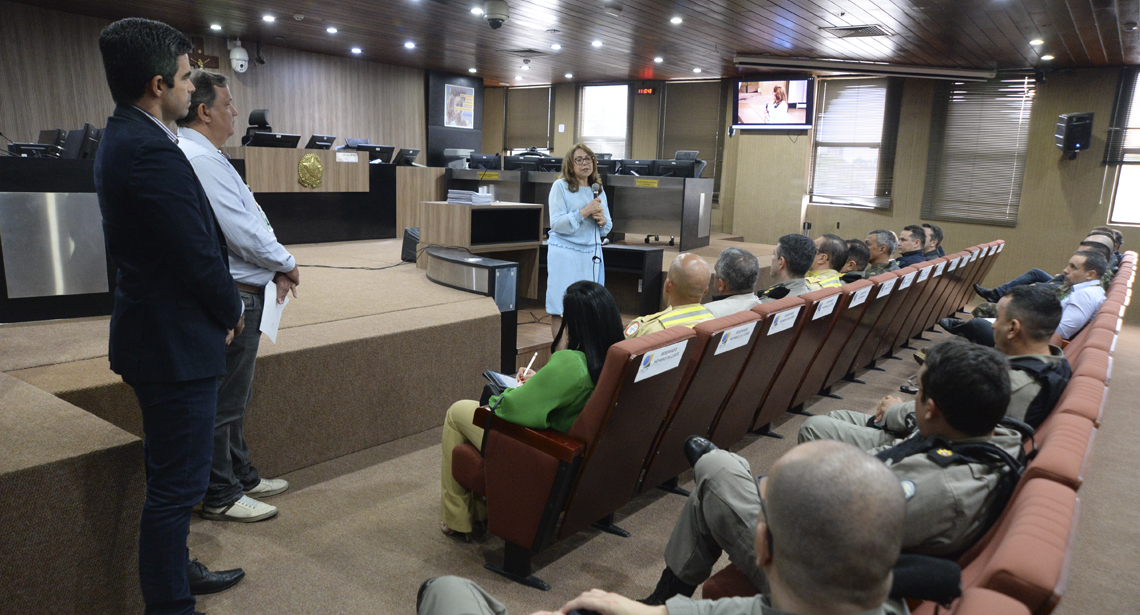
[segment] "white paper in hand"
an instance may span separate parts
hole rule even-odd
[[[264,304],[260,326],[260,331],[266,334],[273,343],[275,344],[282,313],[290,298],[288,294],[285,296],[284,303],[280,304],[277,303],[277,286],[272,280],[265,286],[264,299]]]

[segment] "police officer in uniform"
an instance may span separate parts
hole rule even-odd
[[[798,296],[811,291],[804,278],[814,261],[817,250],[814,242],[801,234],[789,234],[780,237],[772,257],[771,273],[777,283],[758,293],[761,302],[767,302],[790,296]]]
[[[640,317],[631,322],[625,330],[626,338],[638,337],[679,325],[690,327],[714,317],[700,302],[707,289],[711,276],[711,268],[701,257],[690,253],[681,253],[672,261],[664,287],[666,302],[670,307],[658,313]]]
[[[916,434],[894,446],[890,444],[867,451],[883,460],[901,482],[907,498],[903,551],[951,558],[970,548],[999,515],[1020,473],[1021,438],[1019,432],[997,425],[1010,401],[1009,362],[995,350],[953,338],[933,346],[920,373],[921,388],[916,396]],[[691,595],[708,577],[722,551],[764,592],[768,579],[757,565],[752,543],[740,540],[755,519],[759,506],[755,491],[748,488],[751,470],[743,457],[720,450],[703,438],[693,437],[686,444],[686,453],[699,459],[694,468],[695,487],[684,508],[665,549],[666,568],[655,590],[644,602],[660,605],[676,594]]]

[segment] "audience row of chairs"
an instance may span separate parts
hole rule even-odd
[[[453,451],[452,475],[463,486],[487,497],[488,531],[506,541],[504,565],[487,567],[527,585],[547,587],[530,574],[531,557],[545,546],[591,526],[616,534],[629,535],[612,524],[613,513],[641,492],[662,485],[677,493],[676,477],[689,467],[683,455],[683,441],[692,434],[706,435],[722,449],[736,444],[750,431],[767,432],[769,424],[787,411],[802,411],[802,403],[883,356],[890,356],[942,317],[957,312],[971,296],[972,288],[990,269],[1005,244],[999,241],[850,284],[762,304],[752,310],[701,323],[692,329],[676,327],[611,346],[593,395],[568,434],[525,428],[499,419],[485,408],[476,413],[476,424],[487,425],[482,450],[466,444]]]
[[[915,606],[914,615],[949,613],[960,615],[1025,614],[1048,615],[1059,601],[1064,590],[1079,514],[1077,492],[1082,484],[1093,440],[1102,418],[1112,367],[1112,355],[1134,281],[1137,253],[1129,252],[1108,291],[1107,298],[1095,318],[1064,348],[1073,368],[1073,376],[1051,415],[1042,424],[1025,448],[1030,460],[1010,503],[993,528],[961,559],[963,595],[948,611],[930,602]],[[706,599],[755,593],[749,580],[731,565],[706,582],[701,593]]]

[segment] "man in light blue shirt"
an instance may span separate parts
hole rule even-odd
[[[1082,250],[1075,253],[1070,259],[1063,273],[1066,285],[1072,290],[1061,302],[1063,311],[1061,322],[1056,331],[1061,337],[1067,340],[1072,339],[1095,315],[1106,298],[1105,292],[1100,282],[1107,267],[1107,261],[1104,256],[1096,252]]]
[[[272,282],[276,285],[276,299],[280,304],[291,289],[295,297],[299,274],[294,258],[278,241],[268,220],[245,183],[219,148],[234,134],[234,119],[237,114],[224,75],[195,70],[191,78],[196,87],[187,117],[179,121],[178,144],[190,162],[206,194],[228,246],[230,270],[245,308],[246,328],[228,347],[226,353],[226,374],[219,381],[212,464],[209,485],[200,516],[208,519],[244,522],[260,521],[277,515],[278,509],[249,496],[265,497],[278,494],[289,488],[286,480],[261,478],[249,459],[250,452],[243,436],[244,414],[251,398],[255,363],[261,333],[259,326],[264,305],[265,287]]]

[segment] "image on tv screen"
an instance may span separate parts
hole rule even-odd
[[[734,125],[794,125],[801,126],[810,124],[810,81],[806,79],[793,79],[789,80],[757,81],[740,81],[739,86]]]

